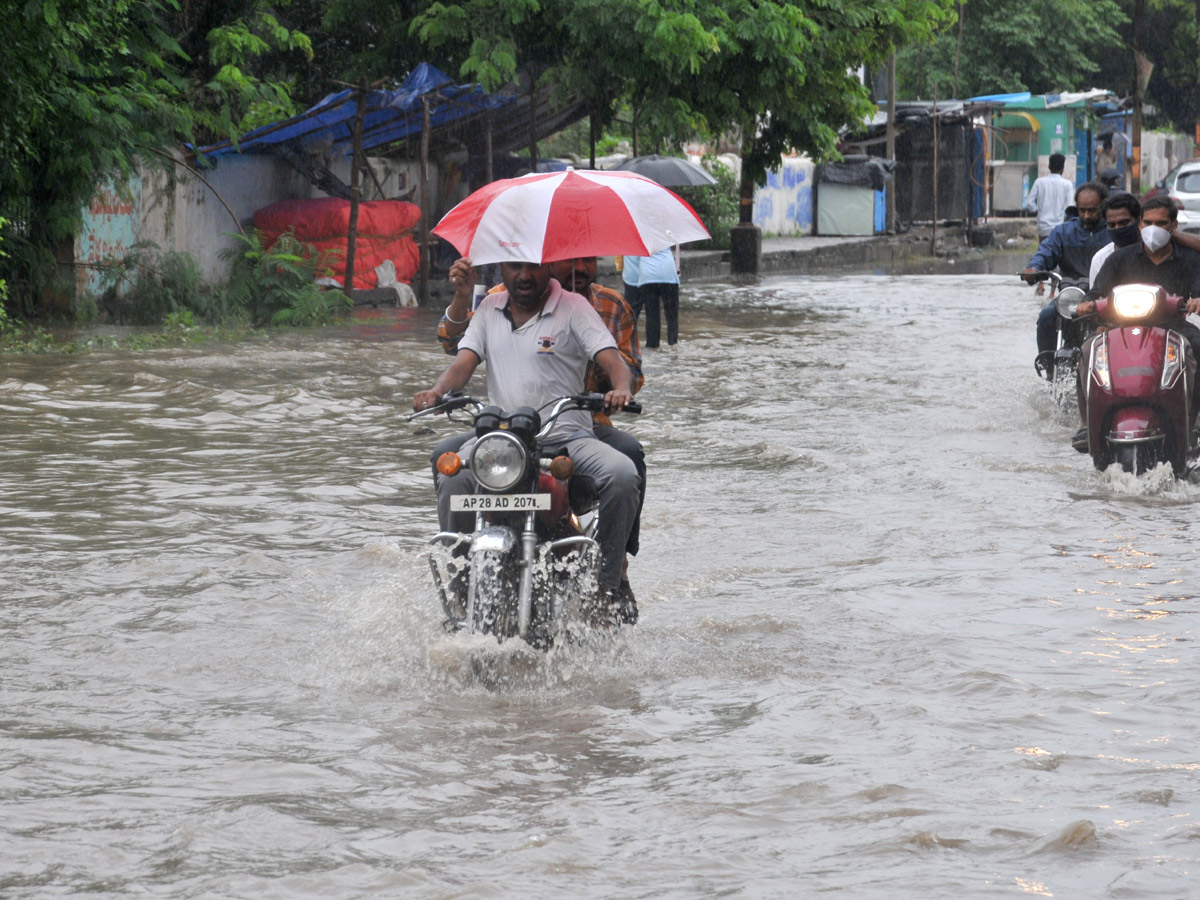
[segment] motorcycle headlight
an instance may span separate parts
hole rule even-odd
[[[1086,295],[1080,288],[1072,286],[1062,289],[1054,301],[1059,315],[1065,319],[1070,319],[1074,318],[1079,303],[1083,302]]]
[[[1185,360],[1185,350],[1182,336],[1175,332],[1171,331],[1167,335],[1163,369],[1160,382],[1160,386],[1164,389],[1172,387],[1183,371]]]
[[[1107,390],[1111,390],[1111,380],[1109,366],[1107,335],[1103,335],[1095,342],[1092,359],[1092,372],[1097,382]]]
[[[478,439],[471,452],[470,467],[477,481],[486,489],[498,492],[509,490],[519,483],[526,471],[526,451],[519,439],[508,432],[499,431],[490,433]]]
[[[1113,289],[1113,307],[1118,316],[1125,319],[1139,319],[1147,316],[1155,309],[1160,289],[1156,287],[1145,285],[1121,285]]]

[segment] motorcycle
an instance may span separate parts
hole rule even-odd
[[[435,463],[440,474],[451,477],[466,467],[477,482],[474,492],[450,497],[450,511],[475,513],[473,533],[439,532],[430,539],[445,552],[429,554],[429,562],[449,630],[494,636],[499,643],[517,636],[538,649],[548,649],[576,621],[598,617],[595,607],[600,548],[596,538],[598,523],[598,497],[590,481],[572,478],[574,466],[564,449],[547,437],[558,416],[569,410],[604,411],[605,394],[593,393],[562,397],[548,403],[549,412],[543,420],[539,410],[524,406],[509,413],[459,393],[450,393],[428,409],[407,416],[407,420],[444,413],[455,422],[454,412],[469,409],[475,433],[456,452],[443,453]],[[641,404],[629,403],[622,410],[640,414]]]
[[[1050,381],[1052,395],[1056,408],[1065,415],[1073,417],[1076,406],[1076,389],[1082,346],[1094,330],[1094,320],[1087,317],[1073,319],[1063,311],[1072,309],[1084,300],[1087,283],[1063,279],[1057,272],[1041,271],[1031,275],[1032,281],[1050,281],[1050,299],[1054,301],[1057,313],[1056,318],[1057,346],[1050,366],[1040,356],[1035,361],[1035,368],[1040,376]]]
[[[1139,475],[1162,462],[1169,462],[1177,476],[1183,476],[1192,447],[1194,374],[1188,367],[1188,340],[1167,326],[1183,317],[1182,299],[1168,295],[1160,285],[1131,284],[1115,287],[1110,298],[1097,299],[1095,316],[1101,332],[1085,347],[1080,401],[1088,436],[1088,448],[1097,469],[1103,470],[1116,461],[1128,472]],[[1073,314],[1073,307],[1062,311]]]

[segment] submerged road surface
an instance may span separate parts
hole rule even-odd
[[[702,286],[685,290],[680,345],[646,352],[645,415],[625,420],[647,445],[652,477],[633,580],[643,621],[627,634],[538,658],[445,634],[421,554],[435,523],[426,457],[437,438],[402,422],[409,397],[443,366],[432,311],[259,343],[76,358],[3,358],[0,381],[0,896],[196,898],[797,898],[1194,898],[1200,837],[1199,488],[1153,473],[1141,479],[1098,473],[1073,449],[1031,367],[1036,299],[1009,274],[774,278],[757,287]],[[497,683],[479,684],[470,661],[481,652],[495,656]]]

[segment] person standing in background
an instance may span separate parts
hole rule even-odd
[[[633,305],[635,320],[643,306],[646,312],[645,341],[643,347],[656,349],[660,344],[661,329],[660,306],[666,319],[667,329],[667,343],[673,346],[678,340],[679,284],[679,245],[672,248],[665,248],[649,257],[640,257],[638,263],[639,275],[637,289],[637,303]],[[627,267],[630,257],[625,257]]]
[[[624,290],[624,297],[633,312],[635,332],[638,317],[641,307],[638,301],[638,286],[640,257],[632,256],[619,256],[615,258],[615,266],[621,274]]]
[[[1025,210],[1037,213],[1037,230],[1039,242],[1044,240],[1056,226],[1062,224],[1066,207],[1070,205],[1075,188],[1073,184],[1062,175],[1065,164],[1065,156],[1059,152],[1049,156],[1049,174],[1036,179],[1026,199],[1024,206]]]

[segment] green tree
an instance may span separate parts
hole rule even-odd
[[[6,152],[0,156],[0,213],[24,224],[24,234],[35,244],[51,245],[75,235],[84,208],[99,181],[112,174],[128,175],[140,144],[163,145],[186,129],[188,118],[177,103],[185,85],[174,65],[180,60],[180,46],[163,28],[169,7],[154,0],[45,0],[21,6],[0,35],[0,92],[6,98],[0,133]]]
[[[720,4],[690,0],[469,0],[460,4],[433,3],[413,22],[412,33],[432,49],[450,49],[461,61],[459,73],[494,89],[525,67],[544,64],[548,78],[586,99],[595,115],[605,122],[621,99],[627,100],[640,123],[656,136],[672,139],[737,130],[743,137],[744,175],[760,184],[783,151],[804,150],[819,158],[834,154],[838,127],[860,120],[870,109],[867,92],[852,71],[861,64],[880,60],[891,45],[929,37],[937,23],[947,18],[951,0],[732,0]]]
[[[1148,85],[1146,99],[1157,112],[1147,120],[1147,125],[1174,128],[1186,134],[1194,133],[1195,123],[1200,120],[1200,53],[1198,49],[1197,22],[1200,10],[1194,0],[1147,0],[1145,7],[1147,37],[1146,54],[1155,67]],[[1122,15],[1116,26],[1122,43],[1116,52],[1097,55],[1099,86],[1107,87],[1119,94],[1132,94],[1134,72],[1132,51],[1133,41],[1132,30],[1133,0],[1120,0]]]
[[[897,90],[902,99],[960,98],[994,93],[1029,91],[1036,93],[1081,90],[1105,84],[1096,84],[1104,60],[1126,56],[1118,29],[1129,20],[1116,0],[971,0],[960,4],[961,27],[948,21],[932,41],[912,44],[897,53]]]

